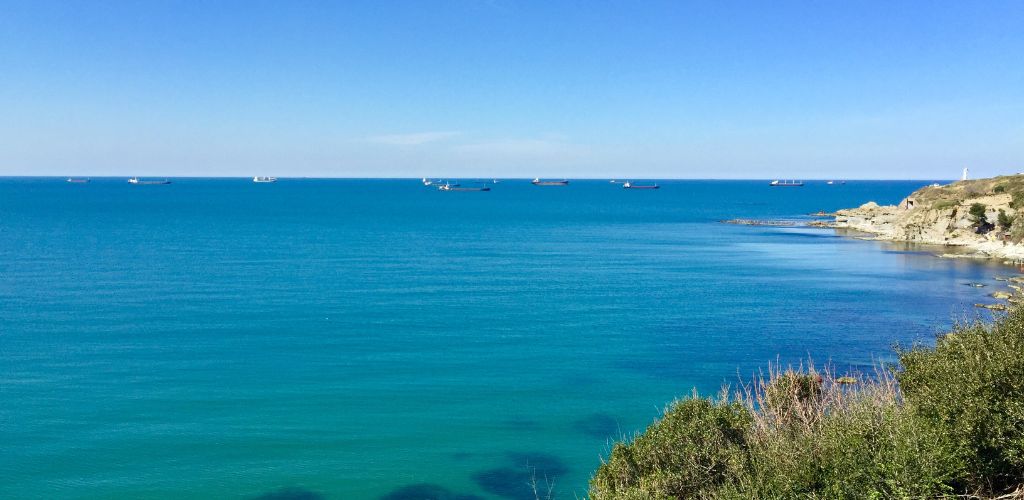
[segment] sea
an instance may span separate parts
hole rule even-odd
[[[674,399],[736,387],[771,365],[827,364],[840,373],[866,373],[895,360],[894,347],[930,343],[953,324],[986,315],[973,305],[1001,286],[994,278],[1017,270],[996,263],[935,257],[942,249],[870,241],[830,229],[723,224],[728,218],[812,221],[807,214],[874,202],[892,204],[931,181],[808,181],[804,187],[769,187],[767,181],[659,180],[659,190],[630,190],[606,180],[573,180],[566,186],[534,186],[527,180],[503,179],[485,192],[442,192],[415,179],[289,179],[260,184],[237,178],[175,178],[170,185],[130,185],[125,178],[98,178],[76,185],[59,178],[0,178],[0,498],[457,499],[579,498],[614,442],[642,432]]]

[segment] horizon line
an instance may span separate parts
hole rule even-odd
[[[468,176],[442,176],[421,177],[391,176],[362,177],[358,176],[272,176],[279,180],[291,179],[296,180],[420,180],[424,178],[435,180],[475,179],[530,180],[535,178],[548,179],[559,179],[585,181],[606,180],[658,180],[671,181],[682,180],[705,181],[755,181],[780,179],[806,181],[945,181],[955,182],[961,179],[924,178],[920,177],[896,178],[836,177],[809,178],[805,177],[737,177],[733,178],[711,177],[640,177],[636,176],[608,177],[570,177],[558,176],[524,177]],[[78,174],[74,175],[0,175],[0,179],[65,179],[70,178],[113,179],[138,177],[174,179],[252,179],[250,176],[183,175],[171,175],[153,174],[141,176],[135,175],[99,175]],[[1017,175],[1022,174],[1004,174],[987,177],[978,177],[970,180],[974,180]]]

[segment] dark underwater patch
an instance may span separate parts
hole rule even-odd
[[[253,497],[253,500],[323,500],[327,497],[317,492],[297,487],[288,487]]]
[[[524,453],[515,452],[507,454],[510,465],[484,470],[473,475],[474,481],[483,489],[488,492],[501,497],[516,500],[535,500],[538,494],[543,497],[546,493],[549,484],[554,484],[557,477],[566,473],[569,469],[562,460],[553,455],[542,453]],[[536,495],[534,489],[534,482],[536,486]]]
[[[596,438],[604,438],[615,437],[619,432],[619,425],[617,420],[611,415],[604,413],[594,413],[573,422],[573,428],[578,431],[588,436]]]
[[[379,500],[484,500],[476,495],[456,493],[440,485],[428,483],[418,483],[402,487],[380,497]]]
[[[568,468],[564,461],[554,455],[546,453],[530,453],[512,452],[507,454],[510,462],[514,465],[536,471],[538,478],[558,476],[562,475],[568,472]]]
[[[481,471],[473,475],[473,480],[483,489],[488,492],[501,497],[512,499],[532,500],[534,496],[531,482],[534,477],[525,467],[500,467]]]

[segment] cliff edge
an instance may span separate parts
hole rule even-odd
[[[965,247],[973,251],[977,257],[989,257],[1024,261],[1024,218],[1018,217],[1018,209],[1024,215],[1024,174],[983,179],[960,181],[945,185],[934,184],[917,190],[894,206],[881,206],[871,201],[857,208],[836,211],[835,227],[852,229],[876,235],[876,239]]]

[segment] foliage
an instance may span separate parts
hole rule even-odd
[[[644,498],[930,498],[955,495],[973,496],[996,495],[1014,491],[1024,497],[1024,312],[1017,308],[993,323],[959,326],[938,340],[935,348],[919,346],[899,351],[901,369],[880,369],[871,377],[839,377],[813,369],[772,370],[730,397],[727,393],[716,399],[694,397],[674,403],[660,419],[631,442],[615,444],[610,456],[591,479],[590,495],[595,499]]]
[[[737,402],[693,397],[679,401],[669,407],[661,418],[629,444],[616,443],[610,457],[591,481],[591,493],[594,498],[672,498],[707,495],[722,487],[724,482],[744,476],[742,469],[748,463],[745,439],[751,418],[749,410]]]
[[[1016,191],[1012,193],[1012,199],[1009,206],[1016,209],[1020,208],[1024,208],[1024,191]]]
[[[1003,209],[1000,209],[997,218],[997,222],[1000,227],[1005,230],[1010,229],[1013,223],[1014,218],[1007,215]]]
[[[956,200],[944,200],[936,202],[932,207],[937,210],[943,210],[955,207],[960,203]]]
[[[1006,190],[1006,186],[1005,184],[1001,184],[996,186],[993,188],[993,193],[997,194],[1004,193]]]
[[[903,352],[900,357],[904,370],[898,375],[901,388],[916,412],[952,439],[951,453],[966,464],[966,474],[960,478],[957,485],[970,491],[978,490],[1000,492],[1020,485],[1024,479],[1024,349],[1024,310],[1016,309],[992,324],[977,323],[958,327],[951,333],[939,339],[934,349],[920,347]]]
[[[973,203],[969,209],[969,214],[971,217],[972,221],[976,226],[980,226],[984,225],[988,223],[986,215],[986,205],[979,203]]]

